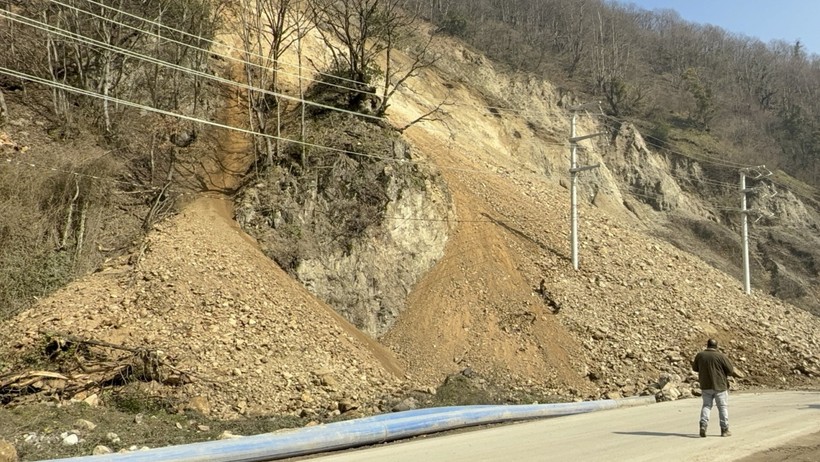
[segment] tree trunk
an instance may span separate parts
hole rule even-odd
[[[103,100],[104,125],[106,133],[111,132],[111,123],[109,99],[108,99],[110,91],[111,81],[111,58],[110,54],[106,52],[105,55],[104,74],[101,82],[102,88],[102,92],[105,98]]]
[[[300,163],[304,169],[307,165],[307,155],[305,142],[306,140],[306,106],[303,102],[301,105],[301,109],[300,144]],[[302,78],[303,54],[301,37],[301,31],[297,29],[297,33],[298,37],[297,42],[298,84],[299,98],[304,101],[305,96]]]
[[[75,180],[75,192],[69,204],[63,231],[60,242],[60,250],[66,249],[70,233],[73,227],[73,218],[75,207],[75,205],[80,193],[79,183]]]
[[[3,93],[0,88],[0,127],[4,126],[8,122],[9,116],[8,110],[5,102]]]
[[[80,214],[78,226],[76,239],[75,260],[79,260],[84,244],[84,236],[86,229],[87,216],[88,202],[85,200],[83,200],[80,207]]]

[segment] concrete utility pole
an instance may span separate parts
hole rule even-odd
[[[578,239],[578,215],[577,192],[577,176],[579,172],[598,168],[600,164],[589,166],[577,166],[577,143],[583,140],[599,136],[606,135],[605,131],[593,134],[580,136],[576,136],[576,124],[577,112],[593,107],[600,109],[600,102],[596,102],[570,108],[571,114],[571,131],[569,140],[571,144],[571,165],[569,171],[571,175],[571,252],[573,268],[579,270]]]
[[[759,212],[755,210],[747,208],[747,194],[753,192],[758,188],[747,188],[746,183],[747,178],[754,180],[773,175],[764,165],[754,168],[747,168],[740,171],[741,212],[742,222],[742,250],[744,281],[744,293],[750,296],[751,292],[750,272],[748,215],[752,213],[758,214]]]

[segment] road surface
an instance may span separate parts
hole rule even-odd
[[[485,429],[418,438],[409,441],[310,458],[322,462],[367,461],[414,462],[536,461],[554,460],[567,461],[608,461],[619,460],[642,461],[671,460],[704,461],[734,461],[768,449],[784,446],[791,442],[820,432],[820,392],[731,393],[729,406],[732,437],[721,438],[716,406],[713,409],[707,438],[698,437],[698,417],[701,399],[689,399],[631,408],[618,409],[501,426]]]

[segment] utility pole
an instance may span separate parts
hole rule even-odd
[[[577,112],[592,107],[600,108],[600,102],[595,102],[570,108],[571,114],[571,131],[569,140],[571,144],[571,165],[569,171],[571,175],[571,249],[572,265],[575,270],[579,270],[578,239],[578,215],[577,192],[577,176],[580,172],[597,168],[601,165],[600,164],[589,166],[577,166],[577,143],[583,140],[599,136],[606,135],[605,131],[593,134],[580,136],[576,136],[576,124]]]
[[[747,178],[755,180],[765,177],[771,176],[772,172],[763,165],[755,168],[740,169],[741,214],[742,222],[742,252],[744,280],[744,291],[747,296],[751,294],[750,264],[749,251],[749,232],[748,215],[753,213],[758,214],[759,212],[755,210],[747,208],[747,194],[754,192],[758,188],[747,188],[746,183]]]

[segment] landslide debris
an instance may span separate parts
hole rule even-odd
[[[160,387],[154,380],[148,390],[176,402],[182,409],[203,401],[212,416],[223,418],[281,414],[327,417],[345,411],[380,412],[379,400],[399,388],[401,372],[385,350],[351,326],[331,309],[313,297],[261,253],[253,241],[230,220],[230,204],[222,199],[204,197],[191,202],[178,216],[153,228],[141,250],[128,259],[117,260],[101,271],[69,285],[4,325],[0,343],[6,368],[24,358],[36,358],[43,349],[47,332],[57,332],[128,347],[163,351],[165,360],[191,379],[178,385]],[[62,396],[58,383],[51,391],[53,399],[84,398],[80,396]]]

